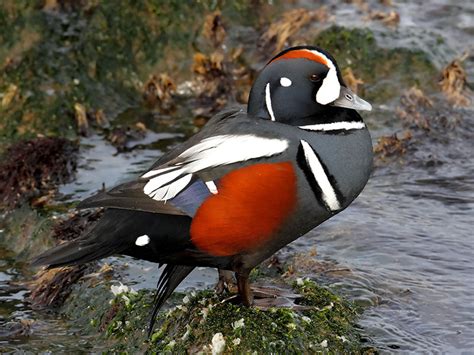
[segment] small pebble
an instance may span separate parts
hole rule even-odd
[[[244,327],[245,323],[244,325],[244,318],[241,318],[241,319],[232,323],[232,326],[234,330],[236,330],[240,328]]]
[[[217,333],[213,336],[212,341],[211,347],[212,349],[212,355],[219,355],[223,353],[225,349],[225,340],[222,334],[223,333]]]

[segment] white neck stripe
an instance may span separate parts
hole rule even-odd
[[[347,130],[356,130],[365,128],[364,122],[356,121],[340,121],[342,122],[337,122],[320,124],[300,126],[298,127],[304,130],[315,131],[324,131]]]
[[[300,141],[304,151],[305,159],[315,179],[321,190],[322,194],[322,198],[324,202],[331,211],[339,210],[341,206],[336,195],[335,191],[328,178],[320,161],[308,142],[301,140]]]
[[[271,98],[270,87],[270,83],[267,83],[266,87],[265,88],[265,99],[266,107],[271,119],[271,121],[275,121],[275,118],[274,113],[272,107]]]

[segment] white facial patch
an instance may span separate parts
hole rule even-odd
[[[292,81],[290,79],[286,77],[282,77],[281,79],[280,77],[280,85],[283,87],[290,87],[292,85]]]
[[[326,62],[329,70],[323,82],[316,95],[316,100],[319,104],[324,105],[328,104],[334,101],[339,97],[340,93],[341,86],[338,79],[337,75],[337,71],[335,66],[333,62],[326,56],[322,53],[315,50],[311,50],[314,54],[323,58]]]
[[[147,245],[150,241],[150,239],[148,235],[142,235],[137,238],[135,242],[135,245],[139,246],[143,246]]]

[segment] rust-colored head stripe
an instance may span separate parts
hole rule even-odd
[[[319,55],[313,51],[308,50],[304,49],[300,49],[298,50],[291,50],[285,53],[284,54],[273,59],[270,63],[280,60],[285,59],[306,59],[315,61],[329,67],[328,63],[326,58],[325,58],[321,55]]]

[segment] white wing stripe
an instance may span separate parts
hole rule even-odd
[[[335,191],[328,178],[321,163],[311,147],[306,141],[302,140],[301,141],[305,157],[307,163],[310,168],[313,175],[322,192],[322,199],[332,211],[339,210],[341,207],[336,195]]]
[[[352,121],[340,121],[342,122],[338,122],[310,125],[300,126],[298,127],[305,130],[316,131],[323,131],[346,130],[354,130],[363,129],[365,126],[364,122]]]
[[[164,168],[162,168],[158,170],[152,170],[148,172],[143,175],[142,174],[142,178],[148,178],[156,175],[161,173],[162,172],[168,171],[170,170],[177,169],[177,167],[173,166],[172,167]]]
[[[153,194],[154,194],[154,191],[162,186],[169,183],[177,178],[182,175],[182,173],[181,169],[177,169],[177,170],[169,172],[162,174],[159,170],[158,173],[159,175],[153,178],[145,185],[144,189],[144,193],[148,195]]]
[[[187,174],[181,178],[173,182],[173,183],[162,186],[157,185],[153,180],[153,179],[149,181],[145,187],[148,185],[153,185],[153,189],[151,193],[146,193],[151,197],[156,200],[161,201],[166,201],[174,197],[188,185],[192,179],[192,174]]]
[[[288,141],[283,139],[269,138],[260,137],[248,134],[249,135],[222,135],[208,138],[203,140],[199,143],[180,154],[176,159],[177,163],[170,167],[159,168],[146,173],[142,177],[151,177],[144,188],[144,193],[157,200],[163,200],[170,199],[176,196],[181,190],[185,188],[191,179],[193,174],[209,168],[245,161],[252,159],[272,156],[284,152],[288,147]],[[185,175],[188,177],[189,181],[184,185],[185,180],[179,177]]]
[[[288,141],[284,140],[264,138],[251,135],[233,136],[227,135],[214,137],[215,139],[200,143],[204,145],[205,149],[203,149],[196,154],[192,156],[193,161],[186,164],[185,170],[193,173],[199,171],[212,167],[231,164],[256,158],[271,156],[282,152],[286,150],[288,146]],[[207,149],[205,145],[211,145]]]

